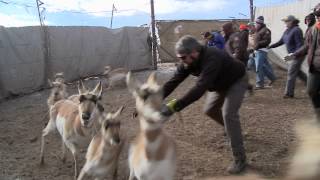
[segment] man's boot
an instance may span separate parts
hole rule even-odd
[[[236,160],[227,168],[227,172],[230,174],[239,174],[244,171],[247,165],[245,158],[244,160]]]

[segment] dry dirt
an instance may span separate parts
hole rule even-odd
[[[276,73],[279,78],[272,88],[256,91],[254,95],[246,98],[241,109],[241,120],[248,159],[250,165],[249,170],[267,177],[280,177],[284,175],[291,155],[295,148],[296,141],[293,130],[294,124],[298,121],[305,121],[311,114],[311,106],[306,94],[304,82],[297,81],[296,98],[287,100],[282,99],[286,73],[277,69]],[[47,136],[47,149],[45,157],[46,163],[43,167],[39,167],[40,137],[41,132],[47,120],[43,118],[47,111],[46,100],[49,94],[48,90],[10,100],[0,104],[0,180],[7,180],[68,180],[73,178],[73,161],[70,152],[65,165],[59,160],[61,143],[58,133]],[[176,179],[197,179],[210,176],[222,176],[227,175],[225,169],[232,160],[230,149],[223,134],[223,128],[202,113],[204,98],[185,109],[182,114],[185,125],[181,125],[175,116],[164,127],[177,143],[178,149],[178,165]],[[134,101],[126,89],[108,91],[104,93],[103,101],[107,111],[114,110],[123,105],[127,106],[122,116],[122,134],[127,137],[127,143],[137,134],[139,124],[138,119],[130,118],[134,108]],[[126,145],[120,159],[119,172],[119,179],[125,179],[128,174],[127,162],[126,158],[128,145]],[[180,97],[195,83],[195,78],[190,76],[170,97]],[[169,78],[168,72],[163,71],[159,74],[162,83]],[[83,159],[84,153],[80,157],[80,167],[84,163]],[[70,87],[69,92],[76,92],[75,87]]]

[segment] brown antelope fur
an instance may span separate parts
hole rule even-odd
[[[77,104],[67,99],[61,100],[56,103],[51,107],[50,112],[50,119],[47,125],[42,132],[41,148],[40,159],[40,164],[44,164],[44,159],[45,137],[51,132],[55,131],[56,128],[61,135],[62,141],[62,159],[64,163],[66,156],[65,145],[71,151],[73,156],[75,168],[75,180],[77,175],[77,160],[76,156],[78,151],[81,146],[87,147],[91,138],[92,128],[94,121],[92,117],[96,115],[98,110],[97,105],[97,101],[102,92],[102,87],[101,82],[97,84],[94,90],[90,92],[82,88],[83,86],[82,81],[78,88],[80,94],[79,99],[80,103]]]
[[[87,175],[92,176],[96,178],[96,180],[101,180],[108,176],[113,178],[111,179],[116,179],[117,173],[118,159],[122,148],[123,142],[120,138],[120,121],[119,116],[123,110],[122,106],[116,113],[112,113],[104,114],[101,128],[100,132],[95,135],[90,144],[86,156],[86,162],[79,175],[78,180],[82,180],[86,174]]]
[[[64,99],[68,96],[68,94],[66,90],[66,87],[65,82],[63,77],[63,73],[57,73],[55,76],[54,82],[48,79],[49,86],[52,88],[51,91],[51,93],[47,101],[47,102],[49,109],[53,105],[58,101]]]
[[[103,74],[106,79],[106,81],[104,84],[108,89],[119,88],[125,88],[126,86],[126,76],[128,72],[129,71],[124,68],[121,68],[113,69],[109,66],[105,66],[105,70]]]
[[[155,73],[152,73],[145,84],[141,84],[133,78],[130,72],[129,72],[126,79],[129,90],[133,95],[136,101],[136,107],[140,122],[140,132],[131,145],[128,158],[130,171],[130,175],[129,180],[133,180],[135,176],[138,180],[142,179],[147,180],[170,180],[174,179],[176,164],[176,148],[175,143],[172,138],[165,134],[162,128],[164,123],[167,119],[167,117],[162,116],[160,112],[163,102],[163,95],[161,87],[156,83]]]

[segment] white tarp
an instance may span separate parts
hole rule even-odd
[[[320,1],[314,0],[301,0],[299,1],[298,1],[281,5],[266,7],[261,7],[256,9],[255,17],[256,16],[257,17],[261,15],[263,15],[265,19],[265,22],[272,32],[272,43],[277,42],[281,37],[286,28],[285,24],[280,20],[289,15],[293,15],[300,20],[300,26],[305,32],[306,28],[306,24],[305,26],[304,21],[305,16],[312,12],[314,7]],[[276,63],[283,63],[281,64],[285,65],[285,63],[279,59],[283,57],[288,53],[284,45],[281,47],[272,50],[278,57],[278,59],[271,58],[273,59],[271,60],[275,60],[279,61]],[[306,60],[303,65],[302,70],[305,73],[307,73],[308,68]]]
[[[151,68],[151,51],[147,41],[149,36],[149,29],[142,27],[128,27],[117,29],[110,29],[102,27],[48,27],[50,54],[48,63],[44,63],[43,41],[40,29],[39,27],[20,27],[6,28],[0,26],[0,99],[11,94],[21,94],[31,92],[40,88],[46,83],[46,78],[51,78],[55,72],[64,72],[67,81],[75,80],[84,77],[99,74],[102,72],[105,65],[109,65],[112,67],[124,67],[133,70]],[[49,77],[45,77],[47,73]],[[45,69],[48,71],[46,74]]]

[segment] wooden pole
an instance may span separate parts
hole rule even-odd
[[[113,3],[112,8],[112,12],[111,19],[110,28],[112,28],[113,23],[113,19],[115,7]]]
[[[253,0],[249,0],[250,2],[250,21],[253,22],[254,20],[254,13]]]
[[[41,28],[43,25],[42,18],[41,17],[40,10],[39,5],[40,7],[38,0],[36,0],[37,7],[39,20]]]
[[[154,1],[152,0],[150,0],[151,10],[151,27],[152,43],[152,63],[153,69],[157,70],[157,39],[155,29],[155,20],[154,5]]]

